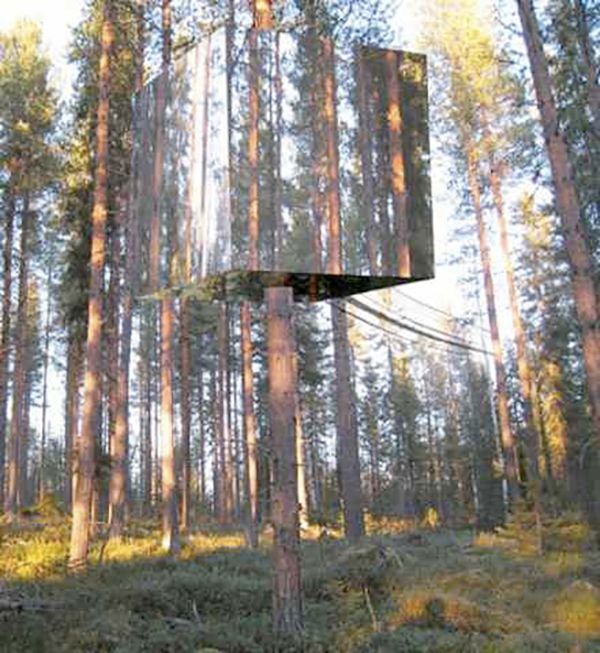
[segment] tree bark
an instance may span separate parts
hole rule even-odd
[[[117,537],[116,532],[121,526],[117,523],[120,519],[114,514],[119,500],[118,486],[123,473],[124,455],[120,442],[116,443],[116,427],[119,398],[119,316],[121,273],[120,249],[121,245],[121,215],[123,198],[119,197],[116,212],[112,217],[112,226],[110,236],[110,248],[109,259],[110,279],[108,291],[108,314],[106,320],[106,344],[108,400],[108,446],[110,466],[109,485],[109,507],[108,521],[110,528],[111,536]]]
[[[394,234],[396,242],[396,256],[397,274],[401,277],[410,277],[409,223],[408,225],[406,184],[402,144],[402,135],[403,129],[401,108],[400,87],[398,76],[399,65],[398,54],[394,51],[388,50],[385,54],[386,77],[388,94],[387,114],[389,137],[389,155],[391,167],[391,180],[392,200],[394,216]],[[386,274],[391,274],[392,270],[385,270]]]
[[[94,200],[92,216],[92,234],[90,268],[90,289],[88,305],[87,364],[84,386],[84,411],[78,453],[78,472],[73,505],[73,515],[69,559],[69,567],[75,571],[86,567],[89,542],[90,508],[94,470],[94,452],[97,429],[98,411],[101,400],[101,373],[102,358],[101,349],[102,311],[102,281],[105,257],[107,202],[109,104],[111,53],[114,38],[111,11],[112,0],[106,0],[103,17],[99,74],[99,96],[96,135],[96,161],[94,177]]]
[[[117,309],[117,337],[120,331],[120,358],[118,365],[116,384],[114,441],[111,456],[112,465],[109,489],[110,512],[109,521],[111,538],[117,539],[121,537],[124,524],[128,482],[129,422],[129,375],[135,279],[138,265],[138,236],[137,213],[128,198],[123,197],[122,202],[123,213],[126,217],[125,232],[125,245],[124,280],[122,296],[121,324],[119,328]],[[137,29],[137,43],[135,91],[140,92],[143,87],[144,45],[145,33],[145,0],[138,0],[136,17]],[[119,270],[120,254],[115,245],[113,252],[113,263]],[[120,243],[120,236],[123,225],[121,220],[116,220],[115,227],[119,235],[116,243]]]
[[[362,511],[362,500],[357,428],[350,390],[351,379],[347,316],[344,307],[344,303],[340,301],[331,303],[331,314],[333,331],[336,378],[337,417],[336,424],[337,436],[338,464],[340,475],[344,514],[345,534],[351,540],[356,540],[364,534],[364,523]],[[324,86],[324,112],[326,124],[328,192],[327,193],[328,215],[328,262],[327,273],[332,274],[342,274],[341,259],[341,225],[338,136],[333,44],[330,38],[322,38],[322,51],[325,69]]]
[[[25,445],[24,418],[25,400],[27,377],[27,344],[28,312],[28,280],[29,270],[28,253],[32,216],[29,211],[29,200],[26,195],[23,202],[21,226],[18,283],[19,289],[16,321],[15,344],[14,349],[15,353],[13,377],[12,408],[10,438],[8,450],[7,469],[8,473],[7,486],[7,494],[5,500],[5,512],[9,519],[14,519],[22,497],[19,489],[21,485],[19,476],[22,469],[21,461],[24,453],[21,449]]]
[[[466,148],[468,182],[476,220],[481,262],[485,289],[488,318],[492,342],[496,375],[496,391],[497,407],[499,415],[501,440],[504,456],[505,472],[511,499],[513,501],[519,497],[518,474],[518,460],[515,440],[510,421],[505,369],[503,359],[503,351],[498,328],[497,314],[489,248],[481,201],[480,183],[478,178],[477,161],[471,145],[467,139]]]
[[[265,289],[268,318],[268,343],[269,402],[272,443],[273,486],[271,517],[274,530],[273,615],[273,626],[277,636],[298,636],[302,630],[302,595],[300,565],[295,424],[296,390],[296,379],[295,348],[292,319],[293,289],[277,287]]]
[[[369,263],[369,274],[374,275],[378,273],[376,231],[373,210],[375,196],[373,178],[372,143],[371,134],[372,130],[371,113],[369,105],[370,89],[369,79],[363,49],[359,47],[357,51],[358,80],[359,128],[359,145],[361,161],[361,171],[363,183],[363,189],[361,201],[362,218],[366,229],[367,245],[367,255]]]
[[[299,516],[299,526],[303,529],[307,528],[309,524],[306,473],[302,411],[302,405],[298,393],[296,393],[296,399],[294,423],[295,427],[296,462],[297,474],[297,500]],[[296,365],[295,375],[297,379],[297,363]]]
[[[45,491],[45,459],[47,436],[47,412],[48,404],[47,400],[48,378],[50,335],[51,301],[52,293],[52,266],[54,262],[50,256],[48,265],[46,285],[47,290],[45,322],[44,326],[42,386],[42,402],[40,451],[39,460],[39,470],[37,494],[38,500],[44,499]]]
[[[70,328],[67,359],[67,392],[65,410],[65,465],[66,473],[64,493],[66,508],[71,511],[75,485],[75,477],[74,472],[77,447],[77,440],[80,400],[79,391],[83,374],[83,366],[84,358],[83,343]]]
[[[2,325],[0,335],[0,505],[4,505],[5,469],[6,456],[7,434],[8,372],[10,345],[11,324],[12,262],[14,231],[15,199],[13,190],[10,186],[7,191],[4,225],[3,260]]]
[[[176,475],[174,449],[173,367],[174,361],[173,348],[175,315],[173,298],[167,294],[160,299],[160,406],[161,471],[162,509],[162,549],[173,555],[178,554],[180,549],[176,492]],[[163,177],[165,129],[166,90],[171,58],[171,0],[162,0],[162,69],[160,81],[157,91],[157,134],[155,154],[154,207],[153,224],[160,224],[160,202],[163,190]],[[158,284],[158,259],[154,267],[154,279]],[[168,259],[172,256],[172,238],[169,238]],[[172,264],[169,260],[168,283],[172,282],[171,275]],[[155,245],[155,251],[158,251],[158,241]]]
[[[517,354],[517,368],[523,404],[525,423],[525,441],[527,453],[528,484],[531,492],[538,534],[538,547],[541,551],[542,542],[541,525],[541,515],[542,511],[539,464],[539,441],[534,416],[532,397],[532,385],[533,381],[526,344],[525,333],[522,322],[512,261],[510,253],[507,224],[504,208],[499,164],[491,159],[490,164],[489,180],[498,221],[502,257],[507,280],[508,293]]]
[[[581,328],[584,364],[586,369],[588,397],[596,436],[600,435],[600,315],[599,301],[595,284],[595,266],[589,248],[574,181],[572,168],[565,136],[559,122],[548,64],[545,55],[532,0],[517,0],[518,8],[531,69],[556,195],[556,201],[571,270],[575,305]]]
[[[272,8],[273,0],[252,0],[253,23],[253,27],[257,29],[272,29],[274,25],[273,9]]]
[[[584,73],[586,78],[586,88],[589,106],[592,117],[592,122],[594,131],[597,138],[600,138],[600,85],[598,82],[598,63],[595,50],[590,37],[590,31],[586,9],[582,0],[573,0],[573,8],[575,15],[577,26],[577,40],[580,49],[583,62]]]
[[[248,536],[250,546],[254,548],[258,545],[258,473],[257,450],[256,425],[253,403],[253,382],[251,330],[251,321],[250,304],[242,301],[241,310],[241,332],[243,400],[244,431],[245,439],[246,483],[246,494],[248,506]]]
[[[228,366],[228,344],[229,340],[228,307],[226,303],[222,303],[220,307],[218,330],[218,381],[217,390],[219,447],[221,464],[222,488],[220,520],[224,523],[232,522],[234,497],[233,484],[233,472],[231,452],[231,427],[229,417],[229,398],[227,390]]]

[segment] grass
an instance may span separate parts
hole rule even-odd
[[[262,537],[259,551],[245,549],[242,533],[206,527],[188,536],[179,562],[161,556],[158,533],[147,524],[136,523],[122,542],[106,546],[99,564],[101,542],[94,544],[89,572],[80,577],[68,577],[65,564],[69,525],[64,517],[44,517],[44,526],[35,517],[17,527],[4,525],[0,531],[0,653],[81,651],[121,653],[152,652],[256,652],[281,650],[315,652],[381,652],[410,651],[508,653],[517,652],[600,652],[600,555],[587,529],[572,518],[545,525],[547,553],[540,557],[532,554],[533,533],[525,522],[493,535],[475,535],[467,531],[407,530],[406,524],[390,522],[370,528],[373,534],[351,547],[335,536],[309,539],[303,543],[305,634],[303,642],[274,642],[271,630],[270,560],[267,537]]]

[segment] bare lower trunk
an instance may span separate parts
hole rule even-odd
[[[161,300],[161,348],[160,352],[161,380],[161,477],[163,512],[162,525],[162,549],[175,556],[180,551],[176,493],[176,477],[174,451],[173,398],[173,339],[174,315],[173,298],[166,297]]]
[[[302,630],[302,597],[300,565],[295,424],[296,391],[295,364],[295,347],[292,320],[292,288],[269,288],[265,290],[268,315],[268,341],[269,403],[271,420],[273,483],[271,518],[274,530],[273,615],[273,625],[276,635],[297,636]]]
[[[104,269],[105,253],[107,202],[109,92],[110,86],[110,58],[114,35],[111,14],[111,0],[106,1],[104,7],[101,52],[99,72],[99,95],[96,137],[96,163],[94,179],[94,202],[92,216],[92,227],[90,288],[88,309],[87,366],[84,385],[85,389],[83,418],[78,450],[78,470],[74,501],[69,560],[69,564],[72,569],[86,568],[88,554],[90,506],[94,473],[94,452],[97,429],[98,410],[101,402],[101,384],[102,278]]]
[[[248,506],[248,533],[250,546],[254,547],[258,546],[258,478],[257,455],[256,422],[253,403],[253,381],[250,303],[243,302],[241,308],[241,335],[242,359],[243,408],[245,445],[246,477],[246,494]]]
[[[299,397],[297,395],[296,399],[294,424],[295,428],[296,461],[297,469],[297,485],[299,520],[299,524],[302,529],[307,528],[309,523],[308,510],[308,503],[306,479],[306,471],[304,449],[304,442],[302,412],[302,405]]]

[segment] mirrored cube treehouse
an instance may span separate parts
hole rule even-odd
[[[265,286],[292,286],[295,298],[326,299],[433,277],[433,245],[430,185],[426,60],[423,55],[368,47],[343,47],[310,31],[290,33],[222,28],[212,33],[174,62],[172,68],[148,83],[135,99],[132,208],[139,219],[145,295],[167,289],[202,299],[262,298]]]

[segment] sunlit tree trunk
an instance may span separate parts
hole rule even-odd
[[[160,385],[161,496],[162,502],[162,548],[170,554],[176,555],[180,550],[176,492],[176,476],[174,450],[174,428],[173,375],[174,355],[173,351],[175,316],[173,297],[167,293],[160,300],[160,335],[159,339]],[[162,71],[157,90],[156,111],[156,131],[153,199],[154,213],[152,221],[151,239],[156,238],[151,242],[152,286],[155,290],[158,286],[158,259],[159,239],[158,228],[160,224],[160,202],[163,191],[163,173],[165,141],[165,118],[167,82],[171,57],[171,0],[162,0]],[[168,280],[171,281],[172,262],[168,261]],[[170,236],[169,241],[169,250],[174,246]],[[172,255],[172,251],[168,251],[168,259]]]
[[[14,232],[15,200],[13,191],[10,186],[6,193],[6,206],[4,214],[3,265],[2,325],[0,335],[0,505],[4,505],[5,468],[6,456],[7,432],[8,372],[11,327],[12,259]]]
[[[381,270],[393,270],[393,262],[392,247],[393,243],[388,206],[389,202],[391,174],[379,174],[376,179],[376,203],[379,222],[379,232],[377,236],[379,240],[381,249]],[[382,119],[375,133],[376,157],[375,170],[391,170],[391,164],[389,157],[389,131],[386,127],[385,123]],[[385,115],[386,110],[379,85],[374,83],[371,88],[371,101],[376,112],[380,115]]]
[[[257,533],[258,529],[258,483],[256,422],[253,404],[253,383],[251,329],[250,303],[243,302],[241,308],[242,360],[243,410],[245,443],[246,491],[248,506],[248,534],[250,546],[256,547],[258,543]]]
[[[23,202],[21,221],[21,229],[18,278],[18,298],[14,344],[14,361],[11,424],[7,463],[8,478],[5,505],[5,512],[9,519],[14,519],[21,498],[19,490],[21,486],[19,475],[22,470],[21,461],[24,457],[25,441],[26,435],[24,431],[24,416],[27,375],[27,337],[28,315],[28,280],[29,270],[28,253],[31,224],[33,217],[29,210],[29,201],[27,195]]]
[[[375,196],[373,178],[372,143],[372,116],[369,105],[370,91],[370,82],[363,49],[359,47],[357,51],[358,81],[359,146],[361,161],[361,169],[363,185],[361,203],[362,219],[366,227],[367,247],[367,253],[369,264],[369,272],[373,275],[377,274],[378,269],[377,262],[377,236],[375,226],[373,210],[375,203]]]
[[[572,275],[572,280],[576,311],[580,322],[584,362],[587,379],[588,397],[596,435],[600,434],[600,314],[597,290],[595,286],[595,265],[590,252],[575,186],[565,135],[560,125],[549,69],[532,0],[517,0],[527,50],[556,194],[556,201]]]
[[[297,473],[295,422],[296,394],[296,381],[295,347],[292,318],[293,289],[276,287],[265,289],[268,319],[268,342],[269,403],[272,443],[273,490],[271,505],[271,520],[274,528],[273,625],[277,635],[298,635],[302,630],[302,599],[298,510]]]
[[[120,338],[120,351],[115,388],[115,421],[113,437],[111,444],[111,472],[109,490],[109,515],[110,537],[117,539],[121,537],[125,518],[125,510],[127,498],[129,437],[129,375],[133,311],[134,281],[137,272],[138,260],[137,212],[131,204],[130,193],[128,197],[122,197],[119,216],[115,221],[115,226],[118,236],[113,251],[113,264],[118,271],[119,267],[121,234],[124,233],[125,245],[124,276],[123,290],[121,296],[121,323],[119,328],[117,308],[117,333]],[[136,92],[140,92],[143,86],[145,0],[137,0],[136,16],[137,30],[136,72],[135,87]],[[125,225],[119,218],[125,216]],[[119,296],[117,292],[117,307]],[[119,280],[119,274],[115,280]]]
[[[181,501],[180,522],[183,532],[190,527],[191,497],[191,470],[190,447],[191,421],[191,377],[192,371],[190,321],[190,301],[188,297],[182,297],[180,301],[180,352],[181,360],[180,383],[181,431]],[[197,132],[198,106],[204,100],[204,122],[202,132],[203,148],[201,178],[202,205],[201,214],[204,220],[204,206],[207,159],[205,149],[208,115],[208,84],[210,57],[207,50],[205,59],[204,82],[201,89],[195,78],[192,87],[192,97],[191,166],[194,171],[197,158]],[[185,284],[190,284],[192,280],[192,222],[193,184],[190,179],[188,183],[188,205],[185,210],[184,241],[180,246],[183,252],[183,275]],[[198,48],[198,58],[203,50]]]
[[[84,387],[84,411],[78,450],[78,472],[73,505],[73,515],[69,559],[69,564],[72,569],[84,568],[87,563],[89,541],[90,507],[94,470],[94,451],[97,429],[98,411],[101,400],[101,367],[102,363],[101,346],[102,318],[102,280],[105,258],[107,203],[108,145],[109,98],[110,84],[110,59],[114,36],[111,12],[112,0],[106,0],[104,5],[98,87],[99,95],[96,134],[96,160],[94,176],[94,188],[90,269],[90,288],[88,304],[88,327],[86,356],[87,364]]]
[[[253,349],[251,335],[251,307],[247,301],[243,301],[240,310],[240,318],[242,361],[243,404],[246,474],[246,490],[248,505],[248,537],[250,546],[254,547],[258,546],[258,477],[257,432],[253,401],[253,372],[252,367]],[[258,55],[257,30],[252,29],[249,34],[249,53],[250,58],[249,77],[249,126],[248,149],[249,187],[248,219],[249,229],[249,245],[248,264],[250,269],[255,269],[258,265],[259,181],[258,179],[259,95],[260,74]]]
[[[518,460],[515,440],[510,421],[508,402],[508,396],[502,346],[499,333],[494,289],[489,248],[481,201],[481,192],[476,158],[471,145],[467,140],[467,171],[469,187],[477,224],[477,229],[489,324],[492,342],[496,375],[496,389],[497,409],[499,414],[501,439],[504,456],[505,472],[509,488],[511,499],[515,500],[519,496],[518,477]]]
[[[296,401],[294,418],[296,453],[297,483],[297,502],[299,514],[299,524],[301,528],[307,528],[309,523],[307,485],[307,479],[305,459],[303,424],[302,406],[300,398],[296,392]],[[297,368],[295,374],[297,379]]]
[[[345,533],[350,540],[356,540],[364,534],[364,523],[362,511],[362,499],[357,426],[352,403],[350,361],[347,318],[344,302],[337,301],[331,303],[331,314],[333,331],[336,380],[337,419],[336,424],[339,459],[338,464],[340,475],[344,515]],[[327,149],[327,166],[328,188],[327,193],[328,215],[328,258],[327,273],[332,274],[341,274],[341,216],[340,203],[338,138],[335,71],[333,44],[330,38],[322,38],[322,53],[325,67],[324,90],[324,109]]]
[[[541,495],[539,465],[539,441],[534,416],[531,392],[533,380],[526,345],[525,333],[522,322],[510,249],[501,182],[501,174],[498,168],[499,164],[491,160],[489,178],[494,203],[497,215],[503,264],[506,275],[509,299],[517,356],[517,368],[523,405],[526,431],[525,440],[527,455],[527,462],[528,484],[531,492],[538,533],[538,547],[541,551]]]
[[[385,54],[386,77],[388,97],[387,115],[389,138],[389,155],[391,167],[391,180],[392,200],[394,216],[394,236],[397,244],[396,259],[396,273],[401,277],[410,277],[409,228],[407,210],[407,199],[405,173],[402,146],[403,129],[401,109],[400,85],[398,77],[399,65],[398,53],[389,49]],[[390,274],[392,270],[386,270],[385,274]]]

